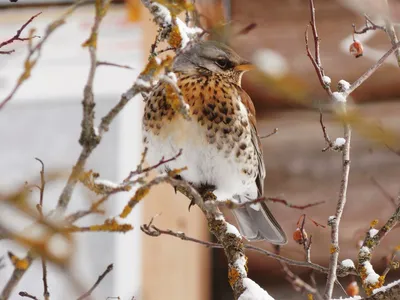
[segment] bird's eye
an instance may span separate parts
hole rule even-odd
[[[215,61],[216,65],[220,67],[222,69],[227,69],[231,66],[231,62],[227,59],[225,58],[220,58]]]

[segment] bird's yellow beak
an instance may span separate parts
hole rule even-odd
[[[239,65],[235,67],[235,70],[240,71],[248,71],[256,69],[254,68],[256,67],[252,64],[248,62],[246,62],[244,63]]]

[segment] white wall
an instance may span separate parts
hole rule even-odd
[[[66,175],[76,160],[80,151],[78,140],[80,131],[82,90],[87,78],[89,63],[88,51],[80,46],[88,36],[93,18],[92,9],[82,8],[48,40],[43,49],[42,57],[29,80],[24,84],[15,97],[0,113],[0,194],[17,189],[26,181],[30,182],[38,177],[40,166],[34,157],[39,157],[44,161],[47,171],[60,170]],[[119,296],[126,300],[133,296],[140,298],[141,275],[140,240],[141,207],[137,207],[129,220],[136,229],[126,234],[81,233],[76,235],[77,251],[73,264],[80,282],[89,287],[110,262],[114,262],[114,270],[96,290],[95,299],[102,299],[108,296]],[[134,71],[108,67],[99,68],[95,81],[94,90],[97,103],[96,110],[96,123],[119,100],[119,96],[132,84],[141,68],[144,54],[141,50],[142,32],[139,26],[125,21],[124,11],[120,6],[111,10],[102,25],[99,43],[99,59],[135,67]],[[135,97],[117,119],[89,160],[87,168],[92,168],[104,178],[115,181],[125,178],[128,172],[136,167],[140,156],[141,99]],[[0,11],[0,41],[14,35],[17,29],[32,15],[40,11],[44,11],[32,24],[40,35],[49,22],[60,15],[65,8],[43,9],[12,9]],[[21,72],[27,49],[25,42],[19,42],[11,46],[17,52],[9,56],[0,56],[0,102],[8,94]],[[42,294],[41,267],[38,260],[22,280],[11,299],[19,299],[18,292],[24,289],[40,298]],[[49,275],[49,289],[53,299],[71,299],[75,294],[57,269],[50,266]],[[65,179],[48,184],[44,201],[46,210],[54,208]],[[69,211],[87,208],[94,195],[79,187],[74,194]],[[128,193],[109,199],[108,208],[111,215],[117,215],[129,198]],[[8,242],[0,241],[0,256],[5,256],[7,249],[22,257],[27,251]],[[6,268],[0,271],[0,291],[8,278],[13,267],[6,257]],[[0,221],[8,220],[8,224],[15,223],[14,214],[0,206]],[[89,217],[82,220],[80,224],[100,223],[104,219]],[[32,201],[38,201],[38,192],[32,191]],[[17,228],[22,228],[30,223],[20,221]]]

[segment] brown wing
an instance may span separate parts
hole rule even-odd
[[[248,111],[249,115],[249,120],[251,127],[251,137],[252,143],[256,152],[258,161],[258,175],[256,179],[256,183],[258,190],[258,197],[262,197],[264,190],[264,181],[266,174],[265,166],[263,158],[262,147],[261,141],[257,133],[256,118],[255,108],[253,103],[250,97],[242,88],[238,88],[242,103],[244,104]]]

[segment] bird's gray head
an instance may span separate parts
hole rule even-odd
[[[181,72],[187,74],[203,74],[205,75],[215,73],[224,76],[228,80],[232,81],[240,85],[241,77],[244,72],[251,69],[251,65],[237,54],[233,49],[222,43],[215,41],[200,41],[188,46],[187,48],[182,50],[182,52],[178,54],[174,61],[173,70],[177,72]]]

